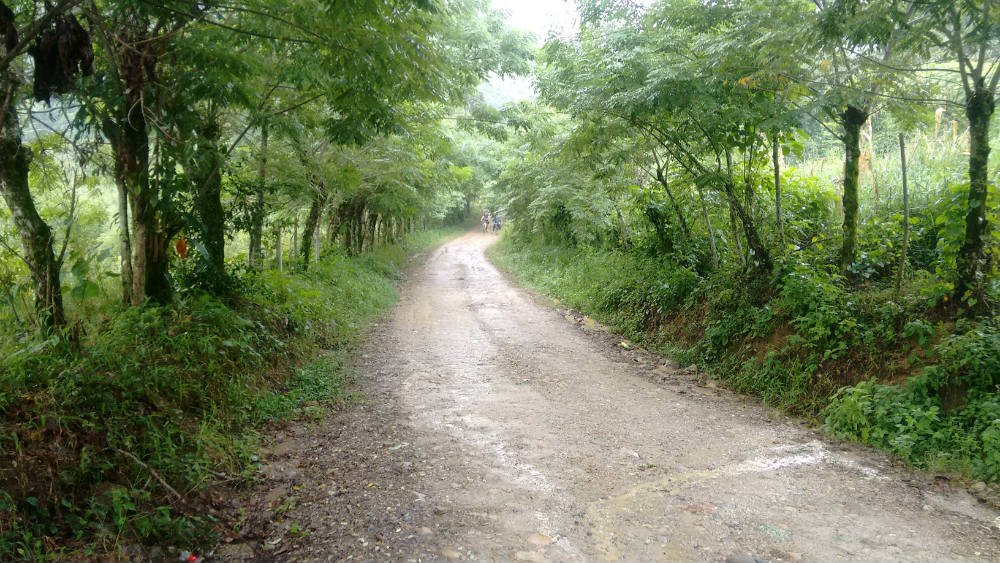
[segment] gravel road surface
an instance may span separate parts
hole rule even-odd
[[[264,531],[255,541],[225,545],[217,556],[233,559],[267,556],[279,560],[688,561],[1000,561],[1000,513],[944,477],[907,470],[883,454],[856,445],[837,442],[752,400],[718,388],[702,374],[637,349],[626,350],[596,322],[552,305],[511,284],[483,255],[496,236],[470,232],[430,252],[410,273],[396,310],[375,328],[360,361],[359,400],[327,419],[288,425],[274,434],[262,468],[266,478],[253,499],[254,515]]]

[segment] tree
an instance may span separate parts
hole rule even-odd
[[[964,101],[963,105],[970,129],[969,184],[965,223],[965,236],[958,255],[956,281],[954,295],[956,301],[965,300],[970,312],[981,311],[984,304],[984,284],[982,278],[987,260],[985,245],[986,234],[990,226],[988,220],[989,182],[988,159],[990,151],[989,131],[996,103],[997,88],[1000,83],[1000,8],[995,0],[933,0],[920,2],[909,0],[903,3],[905,7],[894,11],[894,20],[899,26],[909,25],[908,13],[915,12],[919,17],[913,28],[921,33],[911,33],[910,38],[929,38],[929,43],[957,61]],[[924,47],[912,42],[910,46],[924,52]]]
[[[89,39],[69,11],[83,0],[63,0],[47,8],[46,13],[17,30],[14,12],[0,1],[0,32],[4,42],[3,56],[0,60],[0,95],[4,96],[0,109],[0,191],[18,228],[24,252],[23,257],[29,268],[35,288],[35,306],[43,326],[49,328],[62,326],[65,322],[60,280],[61,261],[54,255],[52,230],[39,215],[32,197],[28,179],[31,151],[23,144],[20,119],[17,110],[21,87],[20,69],[14,68],[31,44],[34,60],[34,95],[43,100],[54,94],[65,93],[77,74],[89,72],[91,56]]]
[[[825,20],[828,29],[833,29],[853,47],[855,59],[864,61],[884,74],[894,73],[898,76],[914,76],[922,72],[950,73],[959,75],[964,110],[970,131],[969,184],[965,221],[965,236],[958,254],[956,280],[953,296],[956,302],[965,301],[971,313],[982,309],[984,294],[982,275],[987,262],[985,236],[990,226],[988,220],[988,182],[989,132],[1000,75],[1000,33],[998,29],[998,7],[995,0],[905,0],[901,2],[880,1],[839,0],[830,4],[830,17]],[[891,60],[890,54],[901,51],[919,60],[904,64]],[[874,49],[885,54],[881,57],[872,57]]]
[[[740,12],[723,6],[706,6],[696,2],[678,1],[659,4],[645,16],[629,9],[613,9],[603,15],[602,23],[587,24],[580,33],[579,44],[551,43],[545,48],[552,66],[541,87],[543,97],[559,108],[594,119],[619,119],[654,142],[693,182],[722,192],[747,244],[751,269],[759,277],[771,272],[772,260],[753,215],[756,197],[754,176],[764,150],[760,135],[774,114],[773,95],[747,76],[748,69],[733,57],[720,57],[716,48]],[[609,60],[612,76],[605,75]]]
[[[123,258],[123,273],[129,272],[132,284],[122,295],[133,305],[143,305],[147,299],[162,305],[171,301],[173,291],[169,277],[169,241],[183,226],[183,221],[173,204],[174,186],[151,176],[150,121],[156,118],[158,80],[160,76],[162,55],[169,45],[170,30],[177,32],[198,15],[169,6],[121,5],[114,3],[100,4],[93,2],[87,18],[99,42],[102,65],[97,89],[91,92],[90,109],[111,147],[114,158],[114,175],[119,191],[122,229],[129,225],[130,232],[122,237],[122,246],[131,248],[131,256]],[[173,175],[173,170],[161,166],[160,171]],[[125,212],[130,213],[130,221],[126,220]]]
[[[243,37],[233,31],[201,23],[192,23],[183,39],[170,45],[171,64],[161,73],[158,104],[164,109],[157,115],[156,129],[168,133],[162,136],[162,142],[171,149],[166,153],[168,166],[181,167],[185,175],[178,179],[190,189],[190,209],[181,209],[186,227],[201,245],[196,257],[205,273],[202,279],[204,287],[218,294],[226,289],[225,259],[226,213],[222,201],[223,177],[229,156],[244,139],[247,127],[238,133],[225,130],[224,124],[230,123],[239,128],[238,116],[257,110],[253,87],[262,69],[256,58],[257,53],[245,47]]]
[[[838,262],[842,274],[846,274],[856,257],[861,149],[861,129],[900,77],[887,66],[897,51],[902,35],[876,30],[867,14],[859,13],[855,0],[839,1],[815,0],[818,10],[813,37],[821,47],[817,76],[810,78],[803,76],[800,80],[814,82],[815,105],[825,114],[833,117],[841,130],[836,135],[844,146],[843,189],[843,237]]]

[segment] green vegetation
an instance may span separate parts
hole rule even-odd
[[[829,432],[885,449],[916,465],[997,482],[1000,385],[1000,260],[998,172],[997,133],[990,125],[1000,73],[1000,38],[993,27],[999,6],[990,1],[872,2],[710,2],[663,0],[645,7],[623,2],[583,1],[578,35],[549,38],[539,58],[539,102],[523,111],[532,127],[516,133],[500,150],[501,172],[485,200],[506,213],[506,233],[493,258],[531,286],[604,321],[628,337],[706,368],[733,388],[824,423]]]
[[[478,150],[503,134],[517,107],[486,107],[476,87],[489,77],[526,73],[532,56],[531,35],[507,27],[501,14],[483,0],[249,0],[245,1],[3,0],[0,4],[0,352],[0,559],[86,558],[131,545],[206,546],[217,533],[208,489],[252,478],[256,428],[269,421],[318,414],[344,394],[351,349],[368,324],[395,300],[395,286],[407,251],[466,220],[491,169]]]
[[[215,532],[211,513],[200,510],[211,485],[248,477],[256,426],[286,417],[317,415],[344,393],[350,349],[369,321],[392,302],[404,248],[487,208],[503,217],[506,234],[496,259],[534,285],[606,320],[631,337],[711,368],[732,386],[798,413],[824,419],[830,432],[887,449],[914,463],[998,481],[1000,248],[997,133],[991,126],[1000,76],[996,0],[655,1],[647,6],[624,1],[584,0],[577,34],[550,37],[540,51],[484,0],[156,0],[0,0],[0,373],[0,560],[81,557],[131,544],[207,545]],[[533,72],[540,99],[495,106],[475,89],[484,80]]]
[[[638,253],[518,242],[507,236],[491,251],[493,259],[532,289],[559,298],[565,305],[591,315],[637,343],[673,356],[682,363],[703,365],[728,386],[792,413],[825,420],[826,429],[841,437],[860,440],[891,452],[920,467],[959,472],[986,481],[1000,481],[1000,394],[997,389],[1000,366],[1000,332],[994,323],[928,321],[935,313],[916,295],[907,302],[891,301],[891,291],[845,292],[833,271],[819,275],[807,269],[791,270],[777,278],[783,285],[771,299],[756,303],[750,294],[731,289],[739,274],[724,271],[706,279],[680,265]],[[905,383],[886,385],[876,381]]]
[[[230,478],[252,478],[258,428],[266,421],[323,414],[326,406],[342,399],[351,376],[348,364],[353,346],[367,325],[396,301],[396,287],[407,254],[459,231],[451,229],[425,232],[410,246],[392,246],[352,257],[338,251],[327,255],[309,271],[291,275],[247,273],[241,280],[244,297],[225,303],[203,293],[169,307],[125,308],[89,325],[77,343],[56,336],[2,356],[0,363],[0,462],[4,468],[4,488],[0,495],[0,558],[38,560],[50,556],[81,556],[87,551],[112,551],[126,541],[204,547],[214,541],[218,523],[204,507],[204,490]]]

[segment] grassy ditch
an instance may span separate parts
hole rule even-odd
[[[170,545],[199,549],[215,542],[219,525],[207,492],[215,484],[253,478],[253,462],[258,446],[256,429],[266,422],[318,413],[339,399],[351,377],[348,367],[352,347],[371,322],[395,303],[404,259],[414,251],[434,245],[458,231],[434,231],[412,236],[407,246],[387,247],[355,257],[333,252],[306,272],[250,274],[239,280],[239,296],[224,302],[193,292],[171,307],[118,308],[106,303],[105,313],[75,327],[71,334],[38,340],[28,335],[0,334],[0,560],[84,559],[101,554],[128,558],[127,545]]]
[[[784,263],[768,283],[753,287],[735,271],[720,271],[705,279],[686,267],[637,253],[516,242],[506,236],[490,250],[492,259],[530,288],[555,297],[613,327],[619,334],[688,363],[698,363],[735,390],[760,397],[767,403],[823,423],[828,432],[887,450],[916,466],[994,482],[1000,481],[1000,319],[952,322],[939,319],[931,304],[935,287],[914,283],[897,297],[891,289],[849,289],[836,272],[819,270],[804,264]]]

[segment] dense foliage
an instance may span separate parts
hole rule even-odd
[[[496,259],[535,285],[600,316],[634,338],[711,369],[735,388],[824,421],[831,433],[883,447],[918,465],[957,470],[984,480],[1000,480],[1000,319],[997,132],[992,122],[1000,73],[1000,38],[996,0],[736,0],[580,1],[578,33],[550,37],[540,52],[483,0],[208,0],[0,0],[0,432],[0,558],[35,559],[117,549],[127,543],[210,543],[215,529],[198,503],[211,483],[238,479],[252,458],[254,427],[335,397],[346,375],[342,363],[365,321],[390,303],[404,243],[428,228],[459,224],[482,205],[508,225]],[[475,89],[485,78],[526,73],[535,57],[537,100],[496,106]]]
[[[38,559],[116,550],[127,544],[203,546],[218,532],[203,492],[215,482],[236,483],[247,476],[258,425],[295,414],[303,404],[331,398],[341,389],[350,345],[372,316],[391,304],[404,245],[428,229],[463,223],[493,165],[479,156],[478,147],[503,134],[515,107],[485,107],[476,87],[487,78],[527,72],[534,51],[530,34],[508,28],[502,15],[483,0],[252,0],[248,1],[8,0],[0,2],[0,247],[0,559]]]
[[[626,2],[581,2],[579,34],[546,42],[537,79],[540,101],[525,111],[533,125],[502,148],[503,168],[487,199],[505,211],[510,229],[495,258],[531,284],[605,320],[632,338],[666,349],[684,361],[706,366],[730,385],[792,411],[823,419],[831,433],[880,446],[918,465],[956,470],[981,479],[997,480],[1000,382],[997,318],[1000,299],[998,185],[997,133],[990,126],[1000,67],[1000,35],[995,33],[999,6],[986,2],[798,2],[661,0],[646,7]]]
[[[351,376],[347,366],[351,348],[367,325],[396,301],[396,285],[408,248],[393,245],[355,256],[331,252],[306,273],[247,273],[240,279],[242,298],[224,303],[202,292],[171,305],[111,310],[76,343],[54,336],[22,348],[6,343],[0,369],[0,463],[3,487],[0,491],[0,558],[38,560],[52,556],[76,560],[91,553],[116,552],[129,543],[208,548],[224,526],[240,525],[231,515],[211,510],[211,486],[254,479],[258,427],[267,421],[322,414],[325,406],[340,399]],[[448,231],[434,231],[413,238],[414,249],[437,243]],[[142,555],[136,551],[119,553],[127,559]]]

